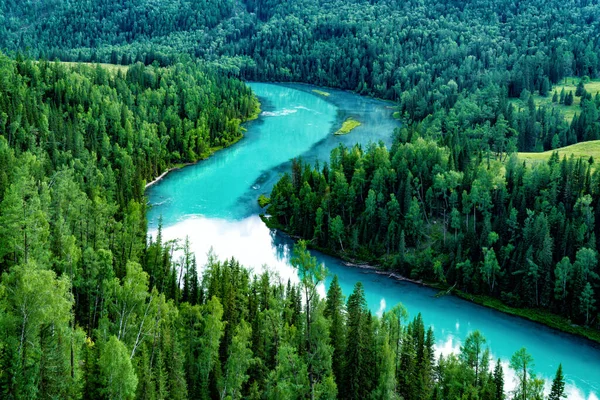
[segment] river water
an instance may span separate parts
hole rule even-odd
[[[392,131],[400,125],[392,118],[392,110],[387,103],[340,91],[324,89],[331,95],[327,96],[313,92],[314,87],[306,85],[281,85],[250,83],[260,100],[262,112],[258,119],[247,124],[246,136],[238,144],[218,152],[206,161],[170,173],[162,180],[147,190],[148,200],[152,206],[148,214],[149,234],[155,235],[159,216],[163,217],[163,236],[167,239],[188,238],[201,266],[210,250],[220,258],[235,257],[244,265],[257,271],[267,269],[284,280],[299,281],[289,263],[292,242],[283,235],[266,227],[257,215],[261,212],[257,204],[259,194],[268,193],[281,174],[290,169],[290,160],[298,156],[309,162],[326,161],[331,150],[340,144],[351,145],[359,143],[366,147],[370,142],[391,143]],[[315,252],[318,259],[326,265],[330,274],[321,292],[325,290],[334,274],[338,275],[344,294],[348,297],[356,281],[362,281],[370,310],[379,315],[399,302],[406,306],[412,318],[420,311],[426,324],[433,326],[438,352],[444,354],[457,350],[468,333],[478,328],[484,335],[493,357],[503,359],[508,390],[515,385],[507,364],[513,352],[525,346],[535,359],[535,369],[547,382],[548,387],[559,363],[563,363],[569,399],[597,399],[600,392],[600,348],[589,342],[516,317],[506,315],[451,296],[436,298],[434,290],[406,282],[402,282],[358,268],[347,267],[337,259]],[[337,137],[332,134],[349,115],[363,124],[347,135]]]

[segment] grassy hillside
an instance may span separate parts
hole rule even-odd
[[[522,152],[518,153],[519,157],[524,160],[533,161],[547,161],[554,151],[558,151],[561,158],[564,156],[570,157],[572,154],[573,156],[587,159],[592,156],[596,161],[600,160],[600,140],[595,141],[583,142],[554,150],[538,153],[530,153]]]
[[[572,77],[566,77],[558,84],[553,86],[549,92],[548,96],[542,96],[537,93],[533,95],[536,106],[539,107],[543,106],[556,108],[561,111],[568,122],[571,122],[576,113],[580,113],[580,107],[581,97],[574,96],[574,100],[572,105],[568,106],[558,103],[553,103],[552,98],[555,91],[560,98],[560,93],[564,88],[565,94],[571,92],[575,95],[577,85],[580,78]],[[600,79],[593,79],[584,85],[586,91],[593,96],[600,92]],[[516,99],[512,102],[519,108],[527,107],[521,99]]]

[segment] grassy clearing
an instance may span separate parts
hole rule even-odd
[[[311,91],[317,94],[325,97],[329,97],[330,95],[330,93],[320,90],[316,89],[315,89],[314,89]]]
[[[527,161],[538,162],[543,162],[548,160],[554,151],[558,152],[561,159],[565,156],[569,157],[572,155],[578,158],[589,159],[589,157],[593,157],[596,162],[600,160],[600,140],[583,142],[561,148],[555,150],[538,153],[528,153],[524,152],[518,153],[519,158]]]
[[[350,117],[344,121],[340,129],[338,129],[335,133],[335,135],[344,135],[349,133],[354,129],[361,125],[361,122],[360,122],[356,120],[351,117]]]
[[[580,106],[581,98],[576,96],[574,98],[573,104],[569,106],[558,103],[553,103],[552,98],[555,91],[560,98],[560,93],[564,88],[565,94],[571,92],[575,94],[577,85],[580,81],[580,77],[566,77],[558,84],[553,86],[547,97],[540,96],[539,94],[533,94],[534,100],[537,107],[551,107],[561,111],[568,122],[571,122],[574,116],[580,112]],[[600,92],[600,79],[594,79],[584,85],[586,91],[594,97],[598,93]],[[518,108],[524,108],[527,106],[519,98],[511,101]]]
[[[129,67],[130,66],[102,63],[89,63],[69,62],[61,62],[61,64],[71,67],[76,67],[79,65],[86,65],[90,67],[94,67],[98,65],[103,68],[110,72],[115,74],[119,72],[126,73]]]

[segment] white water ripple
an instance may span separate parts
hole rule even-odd
[[[282,109],[284,110],[274,111],[263,111],[261,114],[262,116],[273,117],[285,116],[291,114],[295,113],[299,110],[295,109]]]

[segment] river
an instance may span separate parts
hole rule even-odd
[[[290,159],[299,156],[308,161],[326,161],[330,151],[341,143],[351,145],[358,142],[365,146],[372,142],[391,143],[392,131],[400,125],[392,118],[392,111],[387,103],[336,90],[327,90],[329,97],[313,92],[314,87],[294,84],[282,85],[250,83],[261,102],[262,113],[258,119],[247,124],[246,136],[236,145],[218,152],[206,161],[170,173],[146,191],[151,207],[148,214],[149,234],[155,234],[159,217],[163,217],[163,236],[167,239],[188,238],[201,266],[210,249],[220,258],[236,257],[242,264],[257,270],[266,268],[284,280],[299,281],[289,262],[291,241],[283,235],[266,227],[257,215],[261,212],[256,200],[261,193],[268,193],[281,174],[290,169]],[[405,282],[401,282],[363,269],[348,267],[337,259],[314,252],[319,261],[325,263],[330,273],[324,286],[329,284],[333,275],[338,275],[344,294],[348,297],[356,281],[362,281],[370,310],[379,315],[399,302],[404,304],[412,317],[421,312],[425,322],[434,328],[437,352],[445,354],[457,350],[468,333],[478,328],[486,338],[492,357],[503,359],[507,390],[515,385],[507,365],[511,354],[525,346],[535,359],[535,371],[550,384],[559,363],[563,363],[568,399],[597,399],[600,394],[600,347],[580,338],[558,332],[547,327],[476,305],[452,296],[435,297],[435,290]],[[347,135],[337,137],[332,134],[349,115],[363,124]]]

